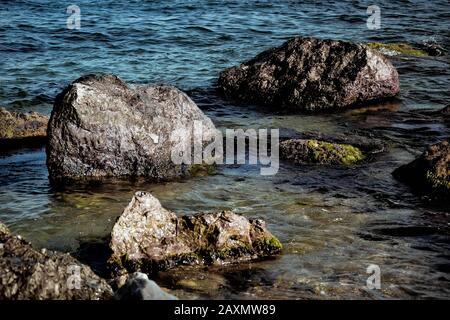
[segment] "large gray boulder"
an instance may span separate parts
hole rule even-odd
[[[213,123],[186,94],[173,87],[164,85],[127,85],[117,77],[112,75],[88,75],[73,82],[57,96],[49,123],[47,153],[47,161],[50,177],[54,179],[65,178],[120,176],[144,176],[158,180],[169,179],[188,175],[190,166],[177,164],[172,160],[172,152],[190,144],[193,134],[193,127],[195,120],[202,124],[204,142],[212,140],[216,133]]]
[[[110,299],[114,296],[112,290],[105,280],[100,278],[88,267],[67,254],[46,250],[37,251],[27,242],[20,237],[12,235],[6,227],[0,223],[0,300],[45,300],[49,299],[54,300],[58,299],[69,300],[87,300]]]
[[[220,75],[218,83],[221,90],[228,96],[250,102],[299,111],[331,110],[353,106],[363,103],[395,96],[399,91],[399,83],[398,74],[395,68],[385,56],[363,44],[340,41],[298,37],[290,40],[279,47],[267,50],[261,53],[254,58],[240,65],[224,70]]]
[[[174,213],[163,208],[158,200],[149,193],[137,192],[114,226],[111,235],[110,247],[113,253],[109,261],[112,271],[118,274],[137,271],[150,272],[169,268],[179,264],[220,264],[262,258],[279,253],[282,247],[278,239],[266,229],[264,221],[257,219],[249,219],[229,211],[178,217]]]

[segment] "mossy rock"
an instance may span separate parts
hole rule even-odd
[[[369,42],[367,45],[372,48],[380,51],[385,54],[390,55],[395,55],[399,54],[419,57],[426,56],[428,53],[423,50],[419,49],[409,44],[405,43],[391,43],[373,42]]]
[[[280,153],[282,158],[298,164],[311,163],[341,165],[348,165],[363,160],[365,157],[362,151],[358,148],[351,145],[345,144],[334,143],[312,139],[290,139],[280,143]]]
[[[424,191],[437,198],[441,198],[448,202],[450,198],[450,145],[449,141],[444,141],[439,143],[429,146],[422,155],[410,163],[400,167],[393,172],[394,177],[411,185],[413,188],[422,192]]]
[[[4,108],[0,108],[0,139],[16,139],[36,137],[45,137],[47,129],[48,117],[44,115],[40,114],[36,112],[25,113],[11,112]]]
[[[171,268],[178,265],[200,265],[227,264],[264,258],[280,253],[282,248],[280,241],[268,231],[264,221],[259,219],[249,219],[230,211],[226,211],[211,213],[199,213],[192,215],[178,216],[174,213],[163,208],[158,200],[150,194],[145,192],[137,192],[132,200],[116,223],[112,231],[110,246],[113,253],[108,262],[113,273],[119,276],[122,269],[131,272],[140,271],[151,273]]]
[[[213,165],[211,165],[204,163],[200,164],[194,164],[189,166],[188,172],[189,176],[193,177],[198,176],[203,176],[212,175],[216,173],[216,167]]]

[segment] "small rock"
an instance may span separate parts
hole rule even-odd
[[[263,221],[256,219],[249,220],[244,217],[229,211],[208,214],[204,213],[188,216],[177,217],[174,213],[163,208],[158,200],[149,193],[137,192],[112,229],[110,247],[113,253],[108,263],[116,274],[126,270],[132,272],[137,271],[152,272],[169,268],[181,264],[220,264],[267,257],[279,253],[282,247],[278,239],[267,230]]]
[[[397,70],[385,56],[365,45],[342,41],[313,39],[297,37],[286,42],[282,46],[264,51],[249,61],[237,66],[227,69],[220,74],[218,83],[220,88],[226,95],[242,100],[271,106],[299,111],[333,110],[361,104],[370,101],[378,100],[395,96],[400,90]]]
[[[350,145],[333,143],[323,141],[298,139],[291,139],[280,142],[280,154],[281,158],[292,161],[297,164],[314,163],[340,165],[348,165],[363,160],[365,155],[356,147]]]
[[[154,281],[150,280],[147,275],[139,272],[136,272],[130,276],[124,285],[117,291],[115,295],[115,299],[120,300],[178,300],[178,298],[170,294],[163,291]]]
[[[0,222],[0,235],[9,235],[10,233],[9,229],[4,224]]]
[[[450,195],[450,144],[447,140],[439,143],[429,146],[422,155],[410,163],[397,168],[393,173],[394,177],[409,184],[419,190],[429,192],[445,200],[448,200]]]
[[[112,289],[104,280],[100,278],[87,266],[82,264],[68,254],[51,251],[37,251],[27,242],[19,237],[12,236],[5,226],[0,223],[0,300],[61,300],[72,299],[87,300],[111,299],[113,295]]]
[[[35,112],[24,113],[12,112],[9,111],[4,108],[0,108],[0,146],[5,147],[18,147],[18,144],[26,146],[28,144],[45,144],[47,133],[47,126],[49,119],[48,117],[39,113]]]

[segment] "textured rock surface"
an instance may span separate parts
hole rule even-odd
[[[158,200],[149,193],[137,192],[112,229],[110,246],[113,252],[109,262],[115,272],[119,272],[125,270],[150,272],[167,268],[180,264],[202,264],[225,263],[266,257],[281,252],[281,244],[266,228],[262,220],[249,220],[244,217],[228,211],[216,213],[177,217],[174,213],[163,208]]]
[[[57,97],[49,124],[49,141],[47,147],[47,164],[51,178],[72,177],[134,176],[144,176],[156,179],[168,179],[188,175],[188,167],[184,165],[175,165],[171,159],[171,153],[174,148],[191,140],[194,121],[200,121],[203,125],[203,140],[211,140],[216,132],[214,125],[202,112],[189,97],[174,87],[159,85],[128,86],[114,75],[88,75],[73,82]]]
[[[369,101],[395,96],[399,91],[399,83],[398,74],[396,70],[386,57],[365,45],[352,43],[343,41],[323,40],[311,38],[293,38],[279,47],[265,51],[246,63],[227,69],[220,74],[219,81],[219,86],[224,93],[230,96],[247,101],[279,107],[281,106],[295,110],[324,110],[342,108]]]
[[[25,113],[11,112],[3,108],[0,108],[0,139],[13,139],[36,138],[45,138],[46,136],[47,126],[49,118],[46,116],[35,112]]]
[[[110,299],[113,295],[112,290],[106,282],[93,273],[91,269],[67,254],[44,250],[38,251],[19,236],[11,235],[5,226],[0,223],[0,300],[16,300],[29,299],[33,300],[54,299]]]
[[[177,297],[163,291],[154,281],[150,280],[147,275],[139,272],[136,272],[131,275],[123,286],[116,292],[115,297],[118,300],[177,300]]]
[[[351,145],[326,142],[325,141],[297,139],[290,139],[280,143],[280,154],[281,158],[291,161],[297,164],[312,163],[346,165],[360,161],[364,159],[364,155],[359,149]]]
[[[410,163],[402,166],[395,170],[393,173],[396,178],[400,180],[408,183],[417,189],[422,190],[429,191],[448,200],[450,195],[450,144],[447,140],[439,143],[429,146],[425,152],[419,157]]]

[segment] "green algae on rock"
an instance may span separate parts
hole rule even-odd
[[[423,50],[419,49],[409,44],[405,43],[390,43],[374,42],[370,42],[366,44],[371,48],[379,50],[382,53],[388,55],[396,55],[400,54],[419,57],[426,56],[428,53]]]
[[[314,163],[340,165],[348,165],[362,160],[365,158],[360,149],[351,145],[327,142],[311,139],[290,139],[280,143],[280,154],[283,159],[292,161],[297,164]]]
[[[448,201],[450,194],[450,145],[449,141],[442,141],[442,142],[429,146],[423,154],[413,161],[396,169],[393,173],[394,177],[411,185],[417,189],[429,192],[432,194],[442,198]]]
[[[112,229],[110,247],[113,253],[108,263],[115,274],[138,271],[151,272],[167,269],[177,265],[224,264],[268,257],[280,253],[282,246],[278,239],[267,230],[264,221],[257,219],[249,219],[229,211],[213,213],[201,213],[193,215],[177,217],[174,213],[163,208],[158,200],[149,193],[137,192]]]

